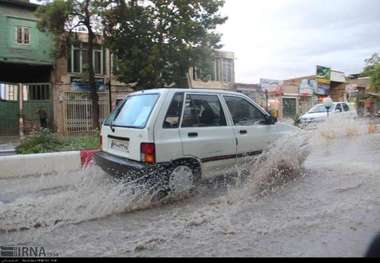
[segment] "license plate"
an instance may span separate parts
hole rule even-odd
[[[129,141],[112,140],[111,141],[111,146],[110,144],[111,149],[112,149],[125,152],[129,152],[129,148],[128,150],[129,145]]]

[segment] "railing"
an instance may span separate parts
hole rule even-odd
[[[63,105],[64,132],[66,135],[87,134],[93,134],[97,132],[92,128],[92,101],[89,93],[75,92],[64,92]],[[109,114],[109,110],[108,93],[104,92],[98,92],[99,100],[99,123],[102,123],[105,117]]]

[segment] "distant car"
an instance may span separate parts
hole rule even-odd
[[[357,117],[357,113],[348,103],[344,102],[334,102],[332,107],[330,108],[328,112],[327,111],[326,107],[322,104],[318,104],[312,107],[309,111],[302,115],[299,119],[299,124],[302,128],[303,127],[307,126],[308,124],[322,122],[326,120],[327,118],[327,114],[329,114],[334,115],[339,114],[339,116],[350,118],[354,118]]]
[[[180,192],[184,189],[191,188],[201,179],[222,173],[236,164],[236,158],[257,155],[267,148],[273,142],[281,136],[298,132],[299,128],[291,125],[277,122],[272,116],[248,97],[240,93],[220,90],[194,89],[154,89],[130,93],[106,119],[101,127],[102,145],[102,150],[94,155],[96,163],[108,173],[116,177],[155,180],[160,180],[169,191]]]

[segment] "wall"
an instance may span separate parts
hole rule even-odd
[[[37,19],[33,14],[32,10],[19,7],[14,7],[6,4],[0,3],[0,62],[28,63],[35,64],[53,64],[54,60],[51,56],[51,50],[53,46],[52,40],[48,34],[40,32],[37,28],[36,23]],[[17,25],[29,27],[31,31],[31,43],[28,45],[21,45],[16,43],[16,27]]]

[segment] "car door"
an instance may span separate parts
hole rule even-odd
[[[236,156],[236,143],[233,128],[227,124],[227,120],[220,100],[220,96],[216,94],[192,93],[188,92],[186,96],[180,131],[180,136],[182,143],[183,155],[200,159],[202,163],[203,175],[205,177],[213,176],[218,173],[234,165]]]
[[[230,95],[225,95],[223,96],[234,123],[234,133],[237,139],[237,153],[238,157],[247,156],[245,155],[253,156],[258,154],[268,147],[268,146],[274,139],[274,129],[275,125],[268,125],[266,116],[259,108],[243,97]]]

